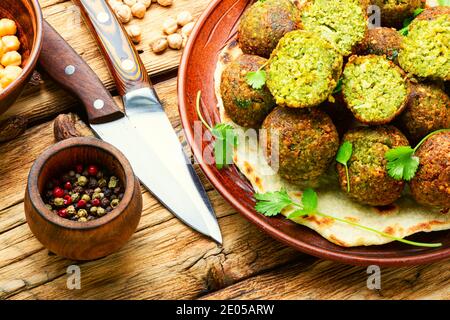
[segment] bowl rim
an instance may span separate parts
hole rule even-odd
[[[187,116],[189,108],[189,104],[185,95],[188,78],[188,73],[187,71],[194,45],[208,18],[222,0],[213,0],[199,18],[184,49],[179,68],[177,87],[179,114],[180,114],[181,122],[186,138],[200,167],[210,182],[226,201],[248,220],[269,235],[281,242],[300,251],[314,256],[320,258],[339,262],[352,265],[359,265],[363,266],[374,265],[395,267],[426,264],[450,258],[450,248],[445,248],[415,255],[399,257],[375,256],[360,256],[351,252],[346,253],[336,252],[293,238],[266,222],[263,222],[257,218],[256,214],[241,204],[226,187],[222,184],[209,166],[203,160],[203,154],[202,147],[198,145],[194,138],[194,133]]]
[[[23,68],[23,70],[19,77],[10,84],[0,92],[0,101],[14,91],[22,84],[27,81],[28,78],[35,69],[42,48],[43,32],[43,18],[41,9],[38,0],[27,0],[31,5],[36,16],[36,31],[34,35],[34,42],[27,62]]]
[[[31,204],[41,217],[48,222],[66,229],[79,230],[89,230],[101,227],[109,223],[119,217],[133,200],[134,193],[136,182],[136,177],[129,162],[119,150],[110,144],[96,138],[90,137],[78,137],[68,139],[57,143],[46,150],[37,158],[30,170],[27,182],[27,190]],[[38,188],[38,178],[43,166],[47,163],[49,159],[53,157],[57,154],[65,150],[79,147],[87,147],[100,149],[113,157],[122,168],[125,174],[126,180],[126,186],[123,199],[120,201],[119,206],[109,213],[100,218],[82,223],[64,218],[54,214],[46,207]]]

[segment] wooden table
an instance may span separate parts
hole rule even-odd
[[[23,196],[29,169],[36,157],[54,142],[52,123],[58,113],[79,112],[79,103],[45,76],[42,85],[29,85],[24,94],[2,119],[12,115],[26,116],[30,122],[28,129],[22,136],[0,146],[0,299],[425,299],[450,299],[450,261],[424,266],[399,268],[382,268],[381,290],[369,290],[366,285],[367,277],[366,268],[348,266],[315,258],[298,252],[277,242],[246,221],[217,193],[202,175],[203,180],[218,217],[224,238],[223,248],[192,231],[173,216],[143,189],[144,211],[138,230],[122,250],[106,258],[90,262],[78,263],[52,255],[37,241],[28,228],[23,211]],[[161,32],[162,19],[187,8],[198,17],[208,4],[210,0],[174,0],[173,8],[167,9],[154,4],[143,21],[137,21],[145,30],[143,40],[138,47],[176,131],[182,131],[177,109],[176,78],[181,51],[170,51],[158,56],[150,52],[148,42]],[[70,1],[58,0],[40,0],[45,17],[94,69],[108,88],[114,93],[113,82],[94,40],[78,17],[76,9]],[[68,265],[77,264],[81,269],[81,290],[68,290],[66,286]],[[91,133],[80,119],[77,126],[85,135]]]

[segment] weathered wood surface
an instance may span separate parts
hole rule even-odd
[[[24,95],[6,115],[20,114],[30,119],[32,124],[25,134],[11,142],[0,144],[0,299],[196,299],[393,299],[450,299],[450,261],[442,262],[427,266],[382,269],[381,290],[369,290],[366,285],[367,277],[366,268],[347,266],[317,259],[295,251],[275,241],[247,222],[229,206],[201,175],[218,216],[224,237],[224,247],[219,246],[191,230],[176,219],[142,188],[144,203],[143,217],[136,233],[122,250],[106,258],[95,261],[79,263],[51,255],[32,235],[26,223],[23,211],[23,196],[28,172],[33,162],[40,153],[53,143],[52,120],[60,112],[79,111],[76,100],[70,98],[55,84],[44,76],[44,83],[40,86],[29,87]],[[177,111],[176,74],[180,52],[170,51],[157,57],[148,50],[148,40],[160,31],[162,21],[166,15],[175,15],[177,11],[186,8],[198,16],[210,0],[175,0],[175,6],[169,10],[153,5],[144,21],[138,21],[146,31],[143,41],[139,48],[143,50],[142,57],[151,75],[158,81],[156,88],[164,102],[169,117],[175,129],[182,131]],[[106,86],[114,93],[114,85],[99,52],[85,26],[69,28],[66,21],[75,15],[71,2],[58,0],[41,0],[45,17],[95,69]],[[67,290],[66,267],[77,263],[81,268],[82,290]],[[83,134],[90,135],[90,131],[80,119],[76,125]]]

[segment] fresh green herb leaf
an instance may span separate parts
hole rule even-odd
[[[403,28],[399,30],[399,33],[404,36],[407,36],[409,31],[409,26],[414,19],[416,17],[424,11],[424,9],[422,8],[416,8],[413,13],[413,17],[409,17],[404,20],[403,23]]]
[[[214,135],[216,139],[214,143],[214,155],[216,163],[216,167],[220,170],[227,164],[232,164],[232,156],[234,149],[238,143],[237,136],[232,125],[219,123],[212,128],[205,120],[203,117],[200,109],[201,105],[201,91],[198,91],[197,95],[196,104],[196,108],[197,114],[199,118],[205,127]]]
[[[426,9],[423,8],[418,8],[414,10],[413,15],[414,18],[418,16],[420,14]]]
[[[450,6],[450,0],[439,0],[437,1],[439,6]]]
[[[440,243],[424,243],[411,241],[393,236],[384,232],[373,229],[346,219],[337,218],[317,211],[318,200],[316,192],[312,189],[307,189],[303,192],[302,199],[302,204],[293,201],[285,190],[283,190],[276,192],[270,192],[262,194],[256,192],[255,197],[257,202],[255,207],[256,211],[268,216],[276,216],[284,209],[289,206],[293,206],[299,208],[286,217],[289,219],[311,215],[316,215],[351,225],[364,230],[375,233],[390,239],[414,246],[425,247],[439,247],[443,245]]]
[[[415,175],[418,169],[420,163],[420,159],[414,154],[422,144],[430,137],[438,133],[446,131],[450,131],[450,129],[441,129],[433,132],[428,135],[419,142],[414,149],[408,146],[401,146],[390,150],[386,152],[385,157],[388,162],[387,167],[389,176],[397,180],[401,180],[410,181]]]
[[[336,159],[337,162],[343,165],[344,165],[346,171],[347,187],[347,191],[349,194],[350,190],[350,184],[349,175],[348,162],[350,159],[353,153],[353,146],[351,142],[347,141],[345,141],[341,146],[338,151]]]
[[[255,208],[257,212],[264,214],[266,216],[275,216],[279,214],[285,208],[293,203],[293,202],[285,190],[280,190],[282,191],[270,192],[262,194],[258,193],[255,194],[255,198],[257,201]]]
[[[220,170],[226,165],[232,163],[232,156],[234,148],[238,145],[237,136],[232,125],[223,123],[219,123],[212,129],[212,133],[216,139],[214,143],[214,152],[216,167]]]
[[[338,81],[336,86],[334,90],[333,89],[333,94],[336,94],[342,91],[342,89],[343,81],[341,77]]]
[[[261,69],[257,71],[251,71],[246,74],[246,81],[249,86],[256,90],[259,90],[265,85],[267,76],[266,71],[265,71]]]

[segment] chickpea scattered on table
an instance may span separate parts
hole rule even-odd
[[[0,92],[18,78],[22,72],[22,57],[19,52],[21,44],[17,36],[17,24],[11,19],[4,18],[0,20]]]

